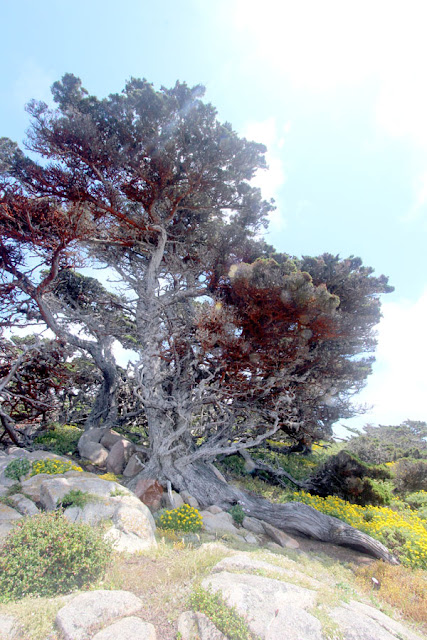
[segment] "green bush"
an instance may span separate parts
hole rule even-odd
[[[228,511],[233,518],[234,522],[239,525],[241,525],[245,516],[245,514],[241,506],[242,505],[237,504],[232,507]]]
[[[427,491],[427,460],[416,460],[407,458],[409,459],[400,459],[394,467],[396,489],[399,494],[403,494],[411,492]]]
[[[427,491],[418,491],[410,494],[406,495],[405,500],[412,508],[417,509],[427,507]]]
[[[214,594],[210,589],[206,590],[199,587],[194,590],[190,597],[189,604],[192,610],[205,614],[220,631],[230,640],[252,640],[255,638],[250,631],[244,618],[238,614],[234,607],[229,607],[219,592]]]
[[[83,431],[74,425],[66,425],[56,425],[51,429],[35,438],[35,443],[44,445],[44,447],[51,451],[60,455],[73,455],[77,450],[77,445]]]
[[[198,532],[202,527],[203,521],[199,511],[191,506],[185,504],[176,509],[163,511],[157,521],[160,528],[177,530],[187,532]]]
[[[68,507],[73,506],[82,508],[86,505],[91,502],[99,501],[100,497],[94,494],[82,491],[78,489],[72,489],[64,496],[58,505],[64,509]]]
[[[92,582],[102,575],[110,559],[111,547],[106,543],[98,530],[86,524],[72,524],[60,513],[53,512],[41,514],[20,521],[8,535],[1,549],[0,560],[0,602],[6,602],[24,597],[28,595],[48,597],[87,587]]]
[[[19,458],[14,460],[8,464],[5,470],[5,476],[13,480],[19,481],[21,477],[27,475],[30,469],[30,462],[25,458]]]

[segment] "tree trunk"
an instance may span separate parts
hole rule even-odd
[[[264,521],[288,533],[308,536],[321,541],[353,548],[393,564],[398,564],[398,560],[388,550],[384,545],[342,521],[326,515],[307,505],[297,502],[282,504],[274,504],[263,498],[237,488],[221,480],[207,464],[200,462],[180,468],[179,461],[163,460],[155,462],[151,459],[145,469],[129,482],[129,488],[134,489],[139,479],[143,477],[154,478],[165,484],[169,480],[177,491],[187,491],[196,498],[202,508],[215,504],[226,510],[236,503],[240,504],[246,514]]]
[[[98,365],[103,376],[103,380],[102,384],[98,390],[95,401],[85,422],[85,430],[96,427],[101,427],[110,428],[114,426],[117,416],[117,397],[118,377],[116,365],[103,364],[102,368]]]

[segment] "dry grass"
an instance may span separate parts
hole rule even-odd
[[[329,617],[328,611],[342,601],[353,599],[364,601],[383,610],[394,618],[396,609],[406,620],[417,623],[420,631],[427,631],[427,577],[424,571],[386,565],[382,562],[374,562],[368,566],[357,566],[349,562],[327,556],[321,553],[299,552],[284,549],[277,554],[260,549],[255,552],[251,549],[255,558],[267,561],[279,570],[255,572],[265,576],[313,588],[309,579],[319,581],[323,588],[318,590],[318,602],[311,612],[320,620],[326,637],[336,640],[340,638],[337,627]],[[160,541],[156,549],[151,549],[144,554],[130,556],[117,554],[113,559],[104,579],[93,586],[94,589],[122,589],[130,591],[141,598],[143,605],[140,615],[142,619],[155,625],[158,639],[175,640],[178,616],[187,609],[190,593],[220,560],[236,551],[240,551],[239,545],[234,545],[234,550],[220,542],[212,542],[197,548],[184,544],[177,535],[171,534]],[[54,620],[57,612],[70,596],[53,599],[41,598],[26,598],[18,602],[0,606],[0,612],[16,616],[23,624],[22,638],[26,640],[59,640],[54,628]],[[380,591],[372,591],[372,575],[381,582]],[[287,575],[280,574],[279,568],[285,569]]]
[[[366,567],[358,567],[355,571],[357,584],[366,593],[372,593],[372,576],[380,582],[380,587],[375,593],[376,599],[387,603],[399,611],[404,618],[419,624],[422,630],[427,634],[427,572],[420,569],[414,570],[401,565],[397,566],[389,565],[380,560]]]
[[[151,550],[147,554],[129,557],[117,556],[113,562],[99,588],[129,590],[142,599],[143,607],[140,615],[142,619],[155,625],[158,637],[164,640],[174,640],[176,636],[176,625],[179,615],[188,608],[188,599],[195,583],[207,575],[212,567],[229,553],[225,546],[216,544],[205,545],[199,550],[183,545],[181,541],[170,544],[161,542],[155,550]]]
[[[27,640],[58,640],[59,636],[54,629],[54,623],[56,615],[60,608],[66,604],[68,596],[53,598],[40,598],[28,597],[14,603],[4,604],[0,605],[0,613],[10,615],[19,619],[22,632],[21,637]]]

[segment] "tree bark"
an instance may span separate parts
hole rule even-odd
[[[226,510],[236,503],[240,504],[246,515],[260,519],[288,533],[308,536],[321,541],[353,548],[393,564],[398,564],[397,558],[383,545],[366,534],[338,519],[324,514],[309,506],[298,502],[282,504],[274,504],[263,498],[237,488],[221,480],[206,463],[198,462],[183,467],[179,466],[179,461],[159,460],[155,462],[151,459],[145,469],[128,483],[129,488],[134,489],[139,479],[143,477],[151,477],[166,485],[168,479],[177,491],[187,491],[196,498],[202,508],[215,504]]]

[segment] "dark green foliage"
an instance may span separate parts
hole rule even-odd
[[[395,461],[401,458],[413,458],[418,459],[427,458],[427,422],[408,420],[399,425],[377,426],[368,425],[364,427],[365,433],[350,439],[346,446],[349,451],[355,454],[366,463],[377,464]]]
[[[30,462],[25,458],[19,458],[14,460],[8,464],[5,470],[5,476],[13,480],[19,481],[21,477],[27,475],[30,470]]]
[[[404,459],[400,459],[394,468],[396,491],[401,494],[404,494],[408,492],[423,491],[427,491],[427,459],[422,460]]]
[[[73,455],[77,450],[78,441],[82,434],[82,430],[73,425],[56,425],[36,438],[34,443],[43,445],[46,449],[60,455]]]
[[[48,597],[87,587],[91,582],[101,577],[110,559],[111,549],[97,529],[85,524],[72,524],[59,513],[44,513],[19,522],[8,535],[1,549],[0,560],[0,602],[6,602],[24,597],[28,595]]]
[[[345,451],[341,451],[338,455],[330,457],[326,463],[319,468],[314,475],[307,480],[304,487],[309,493],[323,497],[330,495],[335,495],[347,501],[362,505],[370,504],[375,505],[388,504],[391,498],[391,493],[388,486],[379,482],[390,478],[391,474],[386,467],[370,467]]]
[[[64,509],[68,507],[73,506],[83,508],[88,503],[100,500],[99,496],[82,491],[78,489],[72,489],[63,497],[59,505],[61,507]]]
[[[243,617],[238,614],[234,607],[229,607],[219,592],[213,593],[210,589],[206,590],[199,587],[195,589],[190,597],[189,604],[191,609],[205,614],[220,631],[230,640],[255,640],[254,636],[250,631],[246,622]]]
[[[232,515],[233,519],[236,524],[241,525],[245,516],[245,514],[242,508],[239,504],[237,504],[230,508],[228,512]]]
[[[427,508],[427,491],[418,491],[406,495],[405,500],[409,505],[415,509]]]

